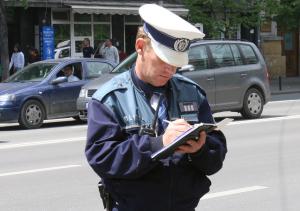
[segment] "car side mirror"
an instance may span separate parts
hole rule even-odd
[[[66,76],[60,76],[62,77],[58,77],[52,80],[51,83],[51,84],[56,85],[62,83],[69,81],[68,80]]]
[[[180,73],[194,71],[195,69],[194,65],[188,64],[189,65],[185,65],[177,70],[178,73]]]

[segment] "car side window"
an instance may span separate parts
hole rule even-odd
[[[243,61],[239,50],[236,44],[232,44],[230,45],[234,58],[235,64],[238,65],[243,65]]]
[[[208,67],[208,55],[206,49],[207,48],[203,45],[199,46],[195,46],[190,48],[188,58],[189,56],[189,64],[195,65],[194,66],[196,70],[200,70],[207,69]]]
[[[235,65],[234,59],[232,53],[228,44],[213,44],[209,45],[209,47],[210,50],[213,58],[214,67],[222,67],[231,66]]]
[[[87,72],[87,77],[88,79],[92,78],[96,78],[103,74],[104,73],[109,73],[113,69],[112,65],[111,65],[107,63],[103,62],[89,61],[91,62],[86,62]]]
[[[78,81],[82,79],[82,66],[81,62],[77,62],[77,63],[70,64],[65,66],[57,73],[56,77],[65,76],[68,78],[68,82],[73,82]]]
[[[258,60],[256,55],[254,51],[251,46],[243,44],[242,45],[241,43],[240,48],[245,59],[245,63],[248,64],[254,64],[258,63]]]

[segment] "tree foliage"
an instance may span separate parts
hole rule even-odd
[[[280,28],[284,30],[288,30],[292,31],[299,30],[300,24],[300,0],[280,0],[282,1],[278,2],[278,6],[276,11],[275,13],[274,20],[279,24]]]
[[[278,5],[276,0],[183,0],[187,7],[190,11],[190,18],[192,22],[197,23],[203,23],[206,34],[211,38],[219,38],[222,32],[226,38],[233,38],[236,32],[237,28],[241,25],[248,28],[252,28],[258,26],[266,17],[270,17],[277,9]]]

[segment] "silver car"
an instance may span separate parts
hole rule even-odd
[[[184,67],[181,70],[182,74],[198,83],[206,92],[209,103],[213,112],[226,111],[236,111],[241,113],[244,118],[252,119],[260,117],[264,106],[270,99],[269,77],[266,64],[263,57],[258,49],[253,43],[240,41],[212,41],[204,40],[192,44],[189,53],[189,62],[190,66]]]
[[[87,111],[88,103],[92,96],[102,84],[106,82],[118,74],[119,74],[130,69],[135,62],[137,55],[136,53],[133,53],[123,61],[116,67],[110,72],[102,75],[98,78],[86,84],[82,87],[78,97],[77,100],[77,109],[79,112],[79,116],[81,120],[86,120],[87,116]]]
[[[270,99],[270,93],[268,73],[265,62],[259,50],[253,43],[240,41],[204,40],[192,44],[189,53],[189,64],[179,69],[178,73],[183,75],[191,79],[200,85],[206,92],[209,103],[213,112],[228,111],[233,111],[240,112],[244,118],[260,118],[264,106]],[[82,119],[86,118],[87,105],[93,94],[100,86],[116,74],[106,74],[97,79],[88,83],[82,88],[77,102],[77,108]],[[111,73],[118,73],[122,72],[132,65],[135,61],[136,53],[134,53],[129,58],[119,65]]]

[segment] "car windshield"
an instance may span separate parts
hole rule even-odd
[[[56,63],[35,63],[27,66],[20,71],[8,78],[5,82],[29,82],[27,81],[37,82],[41,81],[48,76],[54,66],[58,64]]]

